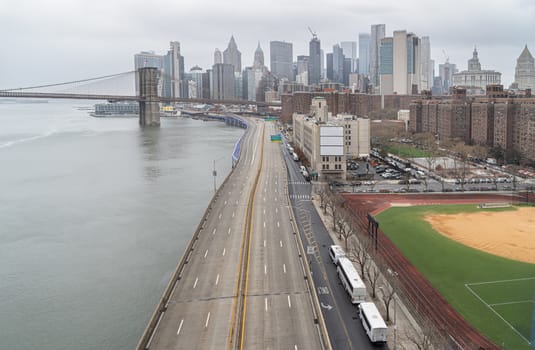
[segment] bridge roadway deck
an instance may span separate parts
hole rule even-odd
[[[249,276],[249,289],[244,330],[243,348],[250,349],[262,348],[309,349],[321,349],[320,340],[312,314],[310,295],[305,286],[294,235],[290,223],[286,190],[286,180],[280,150],[269,142],[269,131],[261,138],[264,121],[252,120],[243,141],[241,159],[213,205],[181,277],[171,295],[167,308],[151,340],[149,349],[228,349],[234,299],[236,291],[247,201],[261,160],[261,142],[265,142],[264,165],[257,191],[254,210]]]

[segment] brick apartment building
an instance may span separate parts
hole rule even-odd
[[[451,99],[445,100],[437,100],[429,98],[414,100],[410,105],[410,116],[409,129],[413,132],[431,132],[437,135],[441,139],[451,139],[458,138],[468,143],[482,144],[492,147],[499,146],[508,153],[515,151],[526,160],[535,161],[535,100],[528,89],[524,96],[511,95],[500,85],[488,85],[485,96],[477,97],[466,96],[466,90],[462,88],[454,88]]]
[[[421,98],[421,96],[415,95],[376,95],[359,93],[341,92],[336,91],[330,92],[300,92],[289,94],[282,94],[281,97],[282,106],[281,111],[281,120],[290,123],[293,113],[298,113],[305,114],[309,112],[310,106],[314,97],[322,97],[326,100],[329,107],[329,111],[334,115],[341,114],[349,114],[361,117],[367,116],[372,112],[379,111],[384,108],[389,109],[408,109],[412,100]]]

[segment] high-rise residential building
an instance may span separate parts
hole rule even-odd
[[[370,61],[371,57],[370,52],[371,46],[371,38],[370,34],[366,33],[359,33],[359,41],[358,45],[359,54],[358,56],[359,60],[358,69],[358,73],[364,75],[368,76],[370,73]]]
[[[167,54],[164,58],[164,73],[162,77],[163,85],[163,90],[162,95],[166,97],[183,97],[186,95],[183,90],[187,91],[188,87],[183,83],[184,75],[184,58],[180,53],[180,43],[176,41],[172,41],[170,44],[170,48]]]
[[[306,85],[309,85],[309,81],[308,81],[310,65],[309,60],[309,56],[303,55],[299,55],[298,57],[297,55],[296,72],[296,82],[299,83]]]
[[[172,97],[182,97],[181,90],[181,85],[182,77],[184,69],[183,64],[183,58],[181,58],[180,47],[180,43],[177,41],[171,41],[170,44],[170,50],[169,50],[171,62],[171,85]]]
[[[441,94],[449,94],[450,87],[453,85],[453,74],[457,73],[457,71],[456,64],[453,64],[449,62],[449,58],[447,58],[444,64],[439,64],[439,75],[441,82]]]
[[[243,74],[243,87],[244,99],[251,101],[257,101],[257,96],[259,85],[262,79],[263,75],[263,70],[253,67],[246,67]]]
[[[333,47],[333,81],[337,83],[343,83],[344,71],[344,62],[345,56],[341,47],[337,44],[336,43]]]
[[[334,81],[333,62],[333,53],[328,53],[326,56],[326,79],[330,81]]]
[[[319,84],[321,75],[321,44],[319,39],[314,34],[309,43],[309,53],[308,84],[310,85]]]
[[[380,54],[386,57],[381,56],[380,65],[380,94],[393,94],[404,95],[415,94],[420,91],[421,79],[421,67],[420,60],[421,56],[420,47],[420,39],[412,33],[408,33],[405,30],[395,31],[393,37],[383,39]]]
[[[134,55],[134,65],[136,72],[139,68],[152,67],[157,68],[162,74],[164,67],[164,56],[155,54],[155,51],[143,51]],[[138,74],[135,74],[135,87],[136,95],[139,95],[139,79]],[[159,90],[161,90],[161,86],[160,84]],[[158,92],[161,94],[161,91]],[[161,79],[160,82],[161,85]]]
[[[420,39],[412,33],[408,33],[404,30],[397,31],[394,31],[393,40],[393,92],[400,95],[415,94],[420,90],[419,86],[421,77],[420,52]]]
[[[143,51],[139,53],[134,55],[134,61],[136,70],[140,68],[150,67],[154,67],[163,70],[163,55],[158,55],[153,51]]]
[[[349,86],[349,75],[351,74],[351,70],[352,60],[349,58],[344,58],[343,67],[342,82],[345,86]]]
[[[293,72],[293,47],[291,43],[289,43],[278,41],[270,41],[270,64],[271,72],[277,77],[281,79],[284,78],[290,81],[294,81]]]
[[[238,50],[237,45],[233,36],[232,35],[227,48],[227,49],[224,50],[223,55],[223,63],[226,64],[230,64],[234,67],[234,71],[237,72],[241,72],[242,68],[241,63],[241,52]]]
[[[264,54],[259,42],[258,41],[258,46],[254,54],[254,59],[253,68],[259,69],[263,69],[265,67],[264,64]]]
[[[481,65],[479,61],[477,49],[474,47],[473,57],[468,60],[468,70],[453,74],[453,85],[464,87],[469,95],[478,95],[485,94],[487,85],[491,84],[495,85],[501,83],[501,73],[493,70],[482,70]]]
[[[244,72],[234,72],[234,96],[239,99],[243,98],[244,94],[243,73]]]
[[[221,51],[217,48],[216,47],[214,54],[214,64],[219,64],[223,63],[222,55]]]
[[[535,129],[532,122],[535,117],[535,98],[516,94],[511,94],[503,90],[503,85],[487,85],[485,96],[467,96],[466,89],[457,87],[452,88],[452,99],[432,99],[426,98],[412,101],[409,107],[411,112],[409,128],[414,132],[431,132],[438,135],[441,139],[452,138],[459,138],[466,142],[502,148],[504,153],[502,161],[510,161],[521,158],[528,162],[535,160]]]
[[[535,63],[534,59],[526,45],[522,52],[518,58],[515,70],[515,82],[520,90],[531,89],[535,91]]]
[[[343,50],[343,52],[345,56],[345,58],[350,58],[351,62],[350,72],[347,74],[355,72],[357,69],[357,42],[353,41],[342,41],[341,43],[340,41],[340,46]]]
[[[324,79],[325,79],[326,72],[325,67],[325,54],[323,49],[321,49],[320,52],[320,81]]]
[[[189,75],[188,88],[188,98],[203,98],[203,79],[204,73],[201,67],[195,66],[190,69]]]
[[[385,24],[377,24],[371,26],[370,51],[370,79],[371,83],[374,87],[375,92],[378,93],[379,91],[380,78],[379,74],[380,54],[381,41],[385,36]],[[361,64],[359,59],[359,61],[359,67]]]
[[[389,95],[393,93],[393,71],[394,69],[393,64],[394,60],[393,41],[393,37],[391,37],[381,39],[380,51],[379,74],[380,78],[379,82],[380,92],[381,95]]]
[[[432,88],[433,82],[434,77],[432,72],[431,57],[431,53],[430,40],[428,36],[423,36],[421,39],[421,49],[420,54],[421,52],[420,59],[421,69],[420,71],[421,75],[420,82],[421,80],[420,86],[420,90],[429,90]]]
[[[235,99],[235,81],[234,66],[230,64],[214,64],[212,68],[211,83],[212,92],[211,97],[213,99]]]

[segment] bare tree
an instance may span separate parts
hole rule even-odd
[[[331,215],[335,211],[334,206],[334,202],[332,196],[331,197],[330,195],[326,197],[325,202],[324,210],[324,214],[328,214],[328,213],[330,209]]]
[[[325,215],[326,213],[326,200],[328,195],[327,191],[323,188],[317,192],[320,199],[320,208],[322,208],[324,212]]]
[[[368,266],[370,256],[369,256],[367,252],[370,246],[370,241],[366,239],[366,243],[363,243],[353,240],[353,244],[354,243],[349,251],[349,259],[355,262],[359,265],[361,272],[361,276],[363,280],[367,279],[365,273]]]
[[[386,287],[380,287],[381,291],[382,289],[382,294],[381,299],[383,302],[385,306],[386,312],[386,321],[390,321],[390,312],[389,307],[394,297],[395,293],[394,289],[390,286]]]
[[[338,230],[339,235],[339,239],[343,239],[341,238],[345,235],[346,227],[346,221],[348,218],[346,210],[339,210],[338,213],[339,213],[337,219],[336,223]],[[347,246],[346,249],[347,251]]]
[[[375,265],[368,264],[367,268],[366,269],[368,280],[369,280],[372,291],[372,298],[375,299],[376,297],[376,289],[378,280],[380,276],[380,273],[378,269]]]
[[[351,237],[357,233],[356,227],[357,227],[353,221],[350,214],[346,212],[345,211],[343,218],[344,228],[342,232],[341,230],[341,238],[339,239],[343,239],[345,244],[345,249],[347,252],[348,248],[348,242],[350,238]]]
[[[329,203],[333,220],[333,230],[337,231],[336,230],[336,226],[341,215],[340,212],[343,207],[344,207],[344,203],[342,199],[337,195],[334,192],[330,197]]]
[[[406,339],[418,350],[424,350],[443,349],[444,342],[436,330],[433,329],[429,323],[422,322],[421,332],[412,333],[408,333],[408,331],[405,335]]]
[[[464,184],[466,183],[467,167],[468,158],[471,153],[471,146],[467,145],[462,141],[458,141],[453,145],[453,150],[455,153],[454,161],[455,173],[456,180],[460,183],[462,192],[464,190]]]

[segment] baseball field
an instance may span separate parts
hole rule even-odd
[[[532,338],[531,330],[534,319],[535,279],[535,207],[513,207],[489,209],[482,209],[474,204],[455,204],[453,205],[429,205],[405,207],[393,207],[380,213],[376,216],[382,230],[409,260],[433,285],[464,318],[497,344],[507,349],[531,349],[530,342]]]

